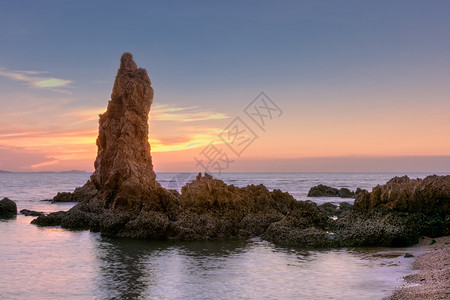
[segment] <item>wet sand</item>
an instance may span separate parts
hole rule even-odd
[[[416,259],[413,266],[418,272],[418,273],[406,276],[405,279],[405,284],[390,297],[390,299],[446,299],[450,299],[450,236],[433,239],[429,238],[422,239],[417,246],[423,246],[428,245],[427,251]],[[432,240],[437,241],[433,245],[429,245]]]

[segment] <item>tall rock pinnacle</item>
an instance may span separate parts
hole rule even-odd
[[[138,68],[131,53],[124,53],[121,58],[120,68],[117,73],[110,100],[106,112],[100,115],[99,126],[99,132],[97,140],[98,151],[95,163],[95,171],[90,178],[99,192],[97,198],[102,202],[103,207],[125,207],[133,209],[138,208],[154,189],[159,187],[153,168],[148,137],[148,118],[154,94],[149,77],[146,70],[142,68]]]

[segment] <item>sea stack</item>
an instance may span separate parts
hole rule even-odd
[[[96,202],[105,208],[114,207],[123,207],[131,209],[139,209],[153,189],[159,187],[153,168],[148,137],[148,118],[154,94],[150,79],[145,68],[138,68],[131,53],[126,52],[122,55],[119,69],[116,76],[110,100],[106,112],[100,115],[97,143],[98,149],[97,157],[94,164],[96,170],[90,178],[98,191]]]

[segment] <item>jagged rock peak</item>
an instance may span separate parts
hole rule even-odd
[[[137,64],[134,62],[132,53],[127,52],[123,53],[123,54],[121,58],[120,69],[123,70],[136,70],[137,68]]]

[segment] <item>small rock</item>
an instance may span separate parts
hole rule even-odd
[[[0,201],[0,218],[12,218],[17,215],[17,207],[16,203],[8,198],[7,199],[6,197],[1,200]]]
[[[436,240],[433,239],[430,243],[430,245],[432,245],[436,243]]]
[[[320,184],[320,185],[312,187],[309,191],[307,196],[310,197],[339,197],[338,193],[339,191],[338,189],[334,188],[324,185]]]
[[[424,278],[420,278],[420,281],[424,281],[426,279]]]
[[[412,254],[408,253],[407,252],[404,256],[404,258],[407,258],[414,257]]]
[[[344,188],[338,189],[324,185],[320,184],[320,185],[312,187],[309,191],[307,196],[310,197],[333,197],[350,198],[354,198],[355,196],[355,192],[351,191],[347,188]]]

